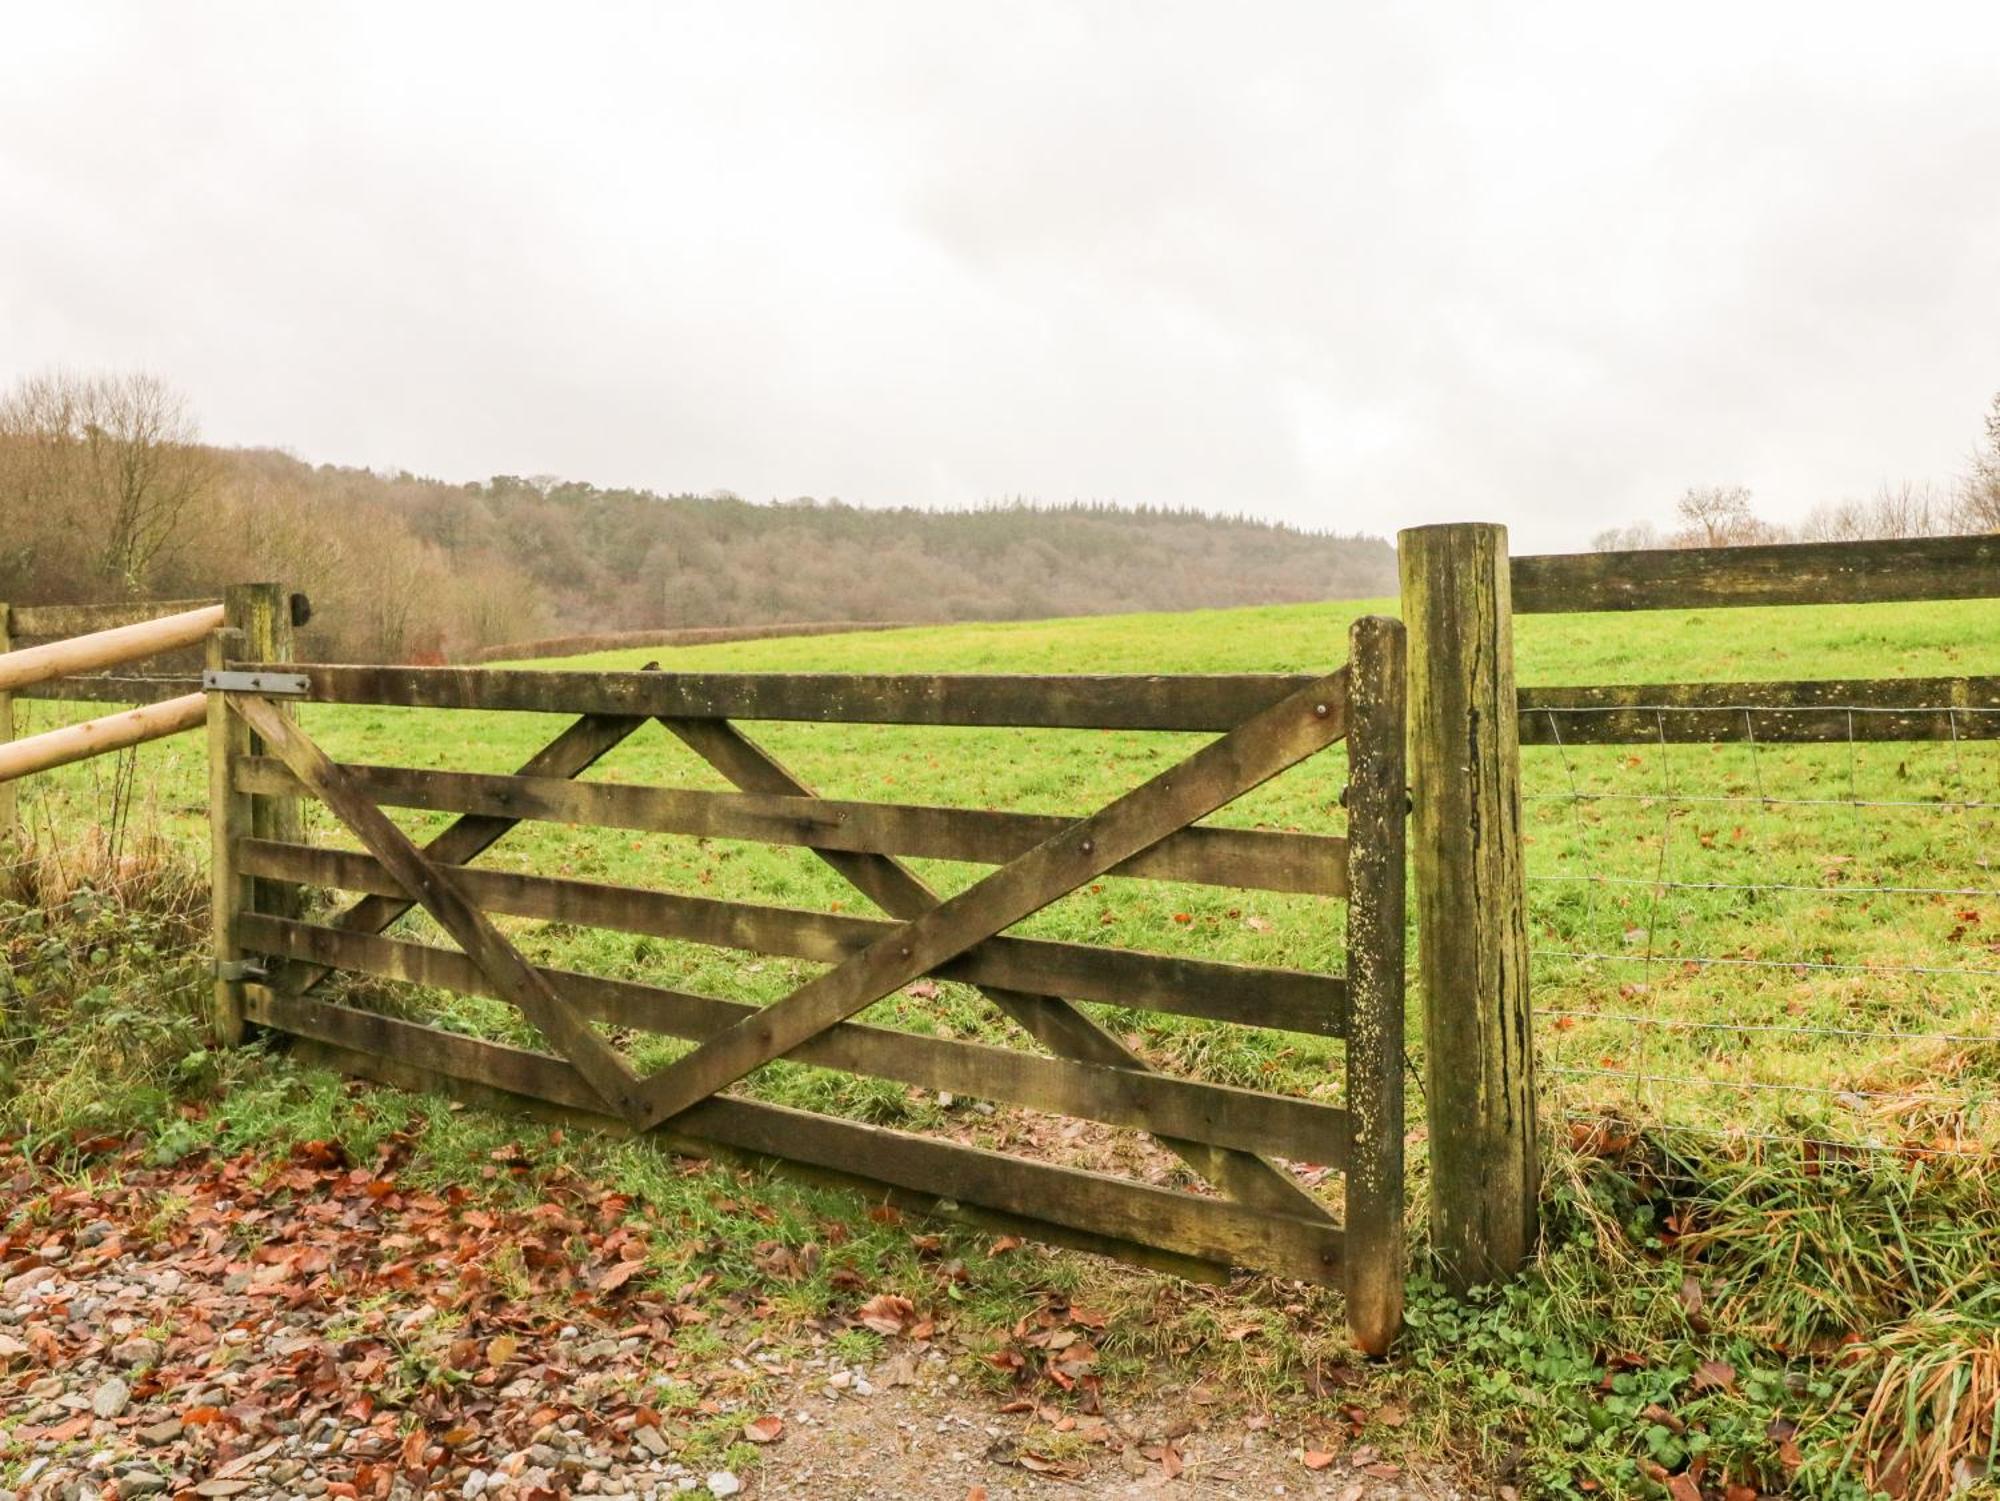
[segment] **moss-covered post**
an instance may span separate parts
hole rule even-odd
[[[251,820],[250,797],[234,788],[236,762],[250,750],[248,725],[228,710],[223,692],[209,690],[207,732],[211,842],[212,959],[216,968],[209,1028],[221,1046],[240,1045],[245,1029],[242,984],[233,971],[243,956],[235,937],[235,917],[250,905],[250,882],[237,871],[236,842],[249,832]],[[209,636],[204,664],[209,671],[221,671],[229,661],[244,657],[241,632],[226,625]]]
[[[1535,1247],[1540,1180],[1522,855],[1517,710],[1512,646],[1509,568],[1505,528],[1488,524],[1451,524],[1404,530],[1398,538],[1404,620],[1410,636],[1409,763],[1414,800],[1412,842],[1425,1039],[1433,1242],[1451,1285],[1460,1290],[1510,1277]]]
[[[234,660],[256,663],[291,662],[294,658],[294,634],[291,601],[285,590],[275,582],[229,586],[225,593],[225,625],[240,632],[240,647],[231,647]],[[300,841],[302,827],[300,805],[296,796],[258,795],[250,799],[249,832],[254,838],[292,843]],[[301,889],[293,883],[260,879],[254,882],[252,899],[258,912],[296,918],[301,912]],[[253,735],[247,742],[246,754],[266,755],[262,742]],[[279,710],[286,718],[296,718],[294,707],[279,700]]]
[[[1402,1325],[1404,1302],[1404,1186],[1405,830],[1408,792],[1405,765],[1405,631],[1396,620],[1373,615],[1356,621],[1350,631],[1350,712],[1346,795],[1349,887],[1346,943],[1349,1016],[1346,1047],[1349,1136],[1345,1189],[1347,1318],[1356,1342],[1368,1355],[1385,1355]]]

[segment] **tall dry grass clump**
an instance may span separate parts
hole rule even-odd
[[[0,878],[0,1130],[39,1132],[116,1130],[153,1117],[176,1094],[199,1083],[209,1060],[202,1041],[202,1008],[208,986],[208,900],[206,872],[190,853],[162,835],[153,819],[135,819],[130,779],[122,778],[109,790],[101,819],[68,823],[59,839],[52,829],[25,843],[9,845]]]

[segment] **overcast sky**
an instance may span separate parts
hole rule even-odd
[[[0,379],[54,365],[152,368],[189,392],[213,440],[458,479],[537,472],[654,488],[954,506],[1009,496],[1201,505],[1351,531],[1467,517],[1509,522],[1517,551],[1578,546],[1608,522],[1665,515],[1689,483],[1742,482],[1779,518],[1893,480],[1957,473],[2000,378],[2000,5],[1276,5],[670,4],[98,5],[11,6],[0,48]]]

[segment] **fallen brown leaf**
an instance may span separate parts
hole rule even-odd
[[[862,1305],[856,1312],[856,1321],[868,1329],[886,1336],[899,1335],[915,1318],[915,1308],[909,1299],[893,1294],[878,1294]]]

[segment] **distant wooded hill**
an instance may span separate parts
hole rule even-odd
[[[805,622],[1007,619],[1365,597],[1395,592],[1395,554],[1384,539],[1310,532],[1249,519],[1138,506],[997,504],[959,512],[863,508],[832,502],[751,503],[733,496],[662,495],[539,478],[461,484],[304,462],[276,450],[222,450],[199,443],[190,413],[174,391],[149,376],[81,377],[61,373],[21,383],[0,405],[0,599],[28,602],[209,594],[229,580],[278,579],[313,595],[315,653],[361,659],[454,659],[493,645],[555,635]]]

